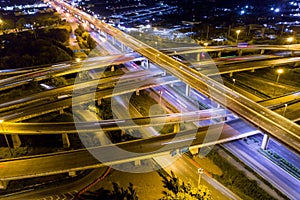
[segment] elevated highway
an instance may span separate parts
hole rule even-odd
[[[51,4],[55,7],[63,7],[68,10],[72,14],[80,16],[84,20],[94,25],[95,27],[116,39],[133,50],[139,53],[150,60],[155,63],[168,72],[181,80],[190,86],[233,112],[251,123],[260,129],[282,142],[287,146],[299,152],[300,152],[300,126],[271,111],[241,95],[235,92],[214,80],[201,73],[194,70],[172,58],[155,49],[128,35],[117,29],[112,27],[107,24],[80,10],[71,6],[63,1],[58,0]]]
[[[65,122],[43,123],[17,123],[3,122],[1,125],[3,130],[2,130],[1,134],[35,135],[38,134],[57,134],[68,133],[89,132],[95,132],[101,130],[105,131],[109,131],[132,128],[156,126],[168,124],[185,123],[203,120],[216,119],[226,118],[229,114],[224,113],[223,109],[208,109],[206,110],[197,111],[182,113],[176,113],[164,115],[155,115],[147,117],[143,117],[128,119],[121,119],[105,120],[90,122]]]
[[[72,172],[100,167],[110,165],[114,165],[132,161],[150,159],[156,156],[168,155],[175,150],[181,150],[184,152],[188,150],[187,148],[193,149],[197,149],[201,147],[216,144],[227,141],[247,137],[248,135],[254,133],[241,134],[230,128],[225,128],[217,141],[207,141],[203,143],[205,137],[207,133],[208,127],[203,127],[196,130],[190,130],[178,133],[176,133],[176,138],[174,138],[175,134],[170,134],[122,143],[103,146],[86,149],[78,150],[34,156],[30,156],[26,157],[7,160],[2,160],[0,163],[0,181],[7,181],[49,175]],[[219,134],[219,128],[217,124],[213,127],[210,127],[209,135]],[[91,155],[103,155],[101,163]],[[122,153],[117,151],[116,147],[123,149]],[[132,154],[128,154],[128,152],[135,152]]]

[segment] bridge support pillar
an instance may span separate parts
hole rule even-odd
[[[121,51],[124,52],[125,50],[125,46],[122,42],[121,44]]]
[[[108,39],[108,34],[105,32],[103,32],[106,40]]]
[[[220,50],[217,55],[218,59],[219,58],[222,56],[222,52]]]
[[[75,177],[77,175],[76,172],[77,171],[69,171],[68,174],[70,177]]]
[[[189,149],[189,151],[190,151],[192,155],[197,155],[199,152],[199,148],[192,148],[194,149]]]
[[[167,71],[165,69],[162,75],[162,76],[166,76],[167,75]]]
[[[97,101],[97,104],[98,106],[101,105],[102,101],[100,97]]]
[[[263,140],[261,146],[262,149],[265,150],[266,150],[268,145],[270,137],[269,139],[269,135],[265,134],[264,135]]]
[[[180,124],[178,123],[176,124],[174,124],[173,132],[176,133],[180,132]]]
[[[261,49],[260,53],[262,56],[265,52],[265,50],[263,49]]]
[[[67,133],[63,133],[62,136],[63,148],[70,148],[70,140],[69,142],[68,134]]]
[[[112,37],[112,44],[115,45],[116,43],[116,41],[115,37]]]
[[[241,49],[239,50],[238,51],[238,56],[242,56],[243,51]]]
[[[21,145],[21,141],[19,135],[11,135],[12,140],[13,144],[13,147],[16,148],[20,147]]]
[[[60,115],[64,114],[64,110],[62,109],[60,109],[59,112]]]
[[[6,190],[4,189],[6,189],[9,182],[10,181],[0,181],[0,189]]]
[[[295,56],[295,51],[292,50],[291,52],[291,56]]]
[[[146,68],[144,69],[149,69],[149,60],[147,59],[143,61],[142,62],[142,67]]]
[[[141,166],[141,160],[135,160],[134,163],[135,166]]]
[[[201,53],[197,53],[197,56],[196,61],[199,61],[197,62],[201,61]]]
[[[251,69],[251,72],[255,72],[255,69]]]
[[[114,72],[115,70],[115,66],[113,64],[111,67],[111,72]]]
[[[230,75],[231,78],[233,76],[233,72],[230,72],[229,76]]]
[[[186,88],[185,93],[186,96],[190,96],[190,92],[191,88],[188,84],[186,84]]]
[[[140,95],[140,91],[138,90],[136,90],[136,95],[139,96]]]

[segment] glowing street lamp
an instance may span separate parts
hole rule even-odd
[[[280,76],[284,71],[283,69],[277,69],[276,72],[278,75],[277,74],[276,85],[278,83]]]
[[[284,70],[280,68],[281,69],[277,69],[276,72],[277,73],[276,84],[277,85],[281,74],[285,71]],[[274,93],[274,97],[276,93],[276,88],[275,86]]]
[[[288,104],[284,104],[285,108],[284,106],[284,110],[282,116],[285,116],[285,114]]]
[[[199,176],[198,181],[198,188],[199,188],[201,180],[201,177],[204,172],[204,169],[202,168],[198,168],[198,172]]]
[[[236,39],[236,43],[238,43],[239,33],[240,35],[241,30],[236,30],[237,38]]]
[[[294,41],[294,37],[288,37],[286,41],[289,43],[293,42]]]

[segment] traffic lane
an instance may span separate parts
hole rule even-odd
[[[16,159],[9,161],[8,160],[0,162],[1,169],[0,170],[0,180],[10,180],[33,177],[34,176],[41,176],[72,171],[94,168],[103,166],[105,164],[116,164],[133,161],[139,159],[151,158],[155,156],[164,155],[169,153],[175,149],[189,147],[191,142],[194,144],[192,145],[200,144],[204,141],[207,134],[208,127],[204,127],[197,130],[191,130],[185,131],[175,134],[171,134],[163,135],[146,139],[131,141],[113,145],[104,146],[81,150],[77,150],[66,152],[44,155],[34,156]],[[219,140],[222,140],[231,137],[235,137],[237,133],[232,133],[232,131],[224,128]],[[214,137],[211,135],[219,135],[220,125],[215,125],[214,127],[210,127],[209,136]],[[90,153],[100,156],[103,164],[93,157]],[[198,142],[192,142],[195,137]],[[120,148],[124,151],[119,151]],[[130,154],[127,152],[133,152]]]
[[[292,176],[282,169],[260,154],[258,154],[256,150],[252,148],[247,148],[243,143],[243,141],[235,141],[237,142],[223,144],[230,152],[234,152],[235,156],[241,159],[247,165],[258,173],[272,184],[277,188],[278,188],[291,199],[296,199],[300,196],[299,190],[300,186],[300,182]],[[257,162],[258,159],[261,162]]]

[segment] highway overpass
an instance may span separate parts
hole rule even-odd
[[[93,24],[97,28],[106,34],[108,34],[116,40],[120,41],[122,44],[139,53],[168,72],[181,80],[193,88],[225,107],[244,119],[250,122],[255,126],[279,140],[287,146],[299,152],[300,150],[300,126],[271,111],[239,94],[201,73],[194,70],[172,58],[132,37],[115,28],[112,27],[86,13],[83,12],[73,7],[62,1],[57,0],[53,7],[61,6],[69,10],[70,13],[80,15],[83,20]]]

